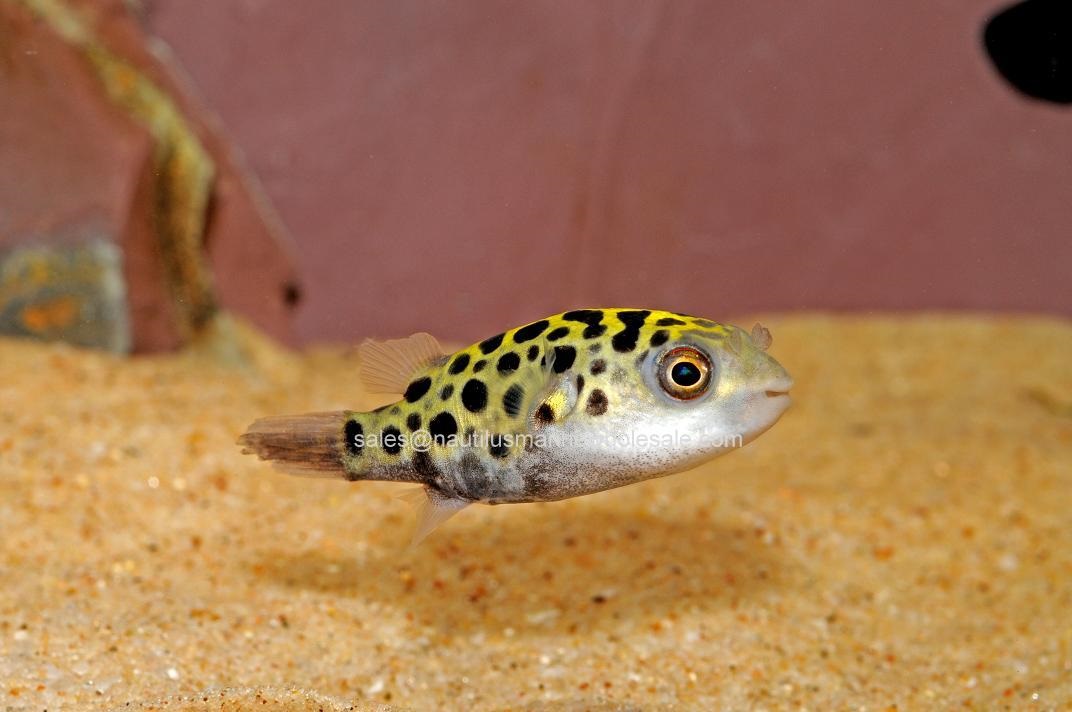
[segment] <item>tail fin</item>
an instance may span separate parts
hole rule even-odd
[[[334,477],[345,478],[347,474],[342,457],[344,438],[344,429],[347,416],[344,411],[336,411],[301,415],[273,416],[256,420],[236,442],[243,447],[243,454],[256,454],[260,459],[271,461],[276,468],[291,474],[310,477]]]

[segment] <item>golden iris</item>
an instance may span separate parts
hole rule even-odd
[[[682,346],[670,350],[661,358],[658,372],[660,384],[666,393],[677,400],[687,400],[695,398],[707,391],[711,381],[712,364],[708,356],[694,347]]]

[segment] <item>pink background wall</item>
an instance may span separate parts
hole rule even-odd
[[[261,179],[297,244],[305,291],[297,327],[301,339],[349,340],[368,334],[397,335],[424,329],[455,338],[475,338],[558,310],[588,305],[652,305],[722,318],[753,310],[957,308],[1072,312],[1072,111],[1023,99],[990,66],[979,38],[984,21],[1002,4],[973,0],[907,0],[897,3],[718,3],[682,0],[634,2],[408,2],[155,0],[146,21],[170,45]]]

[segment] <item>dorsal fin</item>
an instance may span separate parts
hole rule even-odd
[[[762,351],[767,351],[772,343],[772,337],[769,330],[757,321],[752,328],[750,335],[755,346]]]
[[[435,337],[427,333],[420,332],[402,339],[379,341],[367,339],[359,346],[360,369],[362,382],[367,390],[372,393],[403,394],[416,373],[439,361],[444,355],[441,347]]]

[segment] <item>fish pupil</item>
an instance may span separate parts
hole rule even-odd
[[[701,371],[696,365],[689,362],[682,361],[672,366],[671,373],[671,378],[675,384],[684,387],[691,387],[700,381],[702,377]]]

